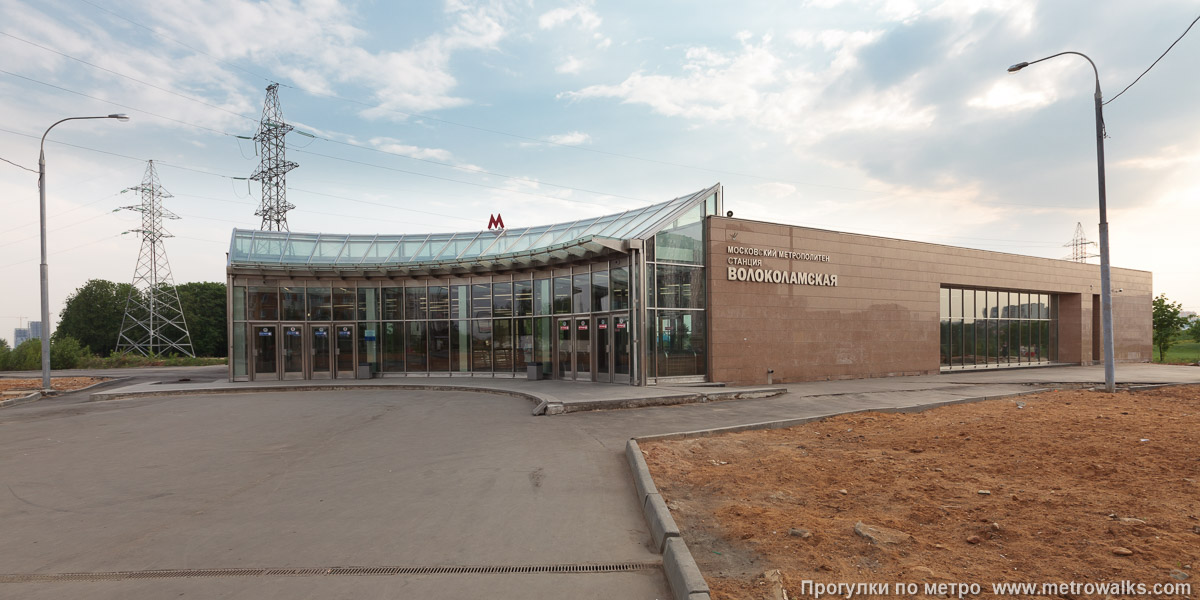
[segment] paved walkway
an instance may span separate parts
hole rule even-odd
[[[1084,384],[1103,380],[1101,367],[1062,367],[917,377],[787,384],[788,393],[768,398],[577,413],[551,418],[531,417],[529,400],[502,395],[395,388],[188,395],[91,402],[86,395],[68,395],[0,410],[0,468],[7,489],[0,490],[0,573],[51,573],[200,568],[284,568],[642,564],[662,559],[645,548],[648,535],[621,451],[629,437],[816,416],[856,410],[899,408],[1029,391],[1056,382]],[[109,582],[0,583],[0,596],[32,597],[151,598],[182,595],[234,598],[416,597],[429,598],[666,598],[668,593],[660,570],[583,574],[421,574],[377,576],[167,578]],[[1120,364],[1118,381],[1139,383],[1200,382],[1200,368]],[[654,389],[513,380],[473,380],[545,387],[561,397],[654,394]]]

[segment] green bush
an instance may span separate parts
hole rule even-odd
[[[60,338],[52,338],[50,351],[51,359],[51,365],[53,369],[72,369],[77,368],[90,352],[85,348],[73,337],[65,336]]]
[[[27,340],[20,345],[10,353],[7,366],[8,370],[20,371],[37,370],[41,370],[41,340],[36,338]]]

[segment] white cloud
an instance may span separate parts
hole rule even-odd
[[[578,74],[583,66],[583,62],[573,56],[568,56],[555,69],[556,72],[564,74]]]
[[[935,116],[935,107],[920,104],[916,98],[919,80],[911,78],[884,89],[867,89],[836,102],[826,101],[823,96],[840,82],[839,78],[855,64],[854,53],[879,35],[871,32],[840,32],[801,37],[800,42],[813,41],[832,51],[835,58],[826,69],[819,71],[788,65],[787,59],[773,48],[768,37],[756,44],[742,32],[738,36],[743,46],[735,52],[720,52],[703,46],[686,49],[681,75],[664,75],[635,72],[618,84],[593,86],[559,95],[571,99],[613,98],[632,104],[644,104],[660,114],[703,122],[744,121],[764,130],[785,133],[791,142],[812,143],[833,133],[860,130],[903,130],[929,127]]]
[[[1078,71],[1078,65],[1074,65],[1069,61],[1047,61],[1015,73],[1001,73],[993,81],[992,85],[980,94],[969,99],[966,104],[971,107],[1004,112],[1010,112],[1034,109],[1052,104],[1063,96],[1062,87],[1072,82],[1071,75]]]
[[[589,134],[577,131],[573,131],[568,133],[549,136],[547,140],[557,144],[568,145],[580,145],[590,143],[591,139]]]
[[[580,28],[586,30],[595,30],[601,25],[602,20],[591,8],[592,2],[581,2],[572,6],[562,7],[554,9],[542,14],[538,20],[539,28],[546,30],[553,29],[563,25],[573,20],[577,20]]]
[[[1200,153],[1195,150],[1186,150],[1177,145],[1172,145],[1160,149],[1157,154],[1123,160],[1110,165],[1116,168],[1123,168],[1153,170],[1164,170],[1194,164],[1200,164]]]
[[[187,0],[166,5],[147,1],[142,8],[167,34],[228,62],[247,61],[270,66],[271,71],[287,76],[299,86],[321,93],[330,93],[335,82],[366,86],[381,107],[364,111],[365,116],[398,118],[391,110],[410,112],[434,110],[464,105],[469,101],[452,93],[457,84],[449,66],[455,52],[474,50],[493,50],[506,35],[507,13],[502,5],[487,3],[471,5],[451,0],[446,3],[445,12],[452,22],[446,29],[423,38],[402,50],[368,51],[366,33],[354,26],[356,15],[344,4],[320,0],[251,2],[247,0]]]
[[[391,138],[379,137],[370,139],[370,145],[384,151],[420,159],[431,159],[443,162],[449,162],[453,160],[453,156],[451,152],[447,150],[438,148],[428,148],[404,144],[397,140]]]

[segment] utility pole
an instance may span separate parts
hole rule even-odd
[[[262,217],[261,230],[288,231],[286,213],[295,206],[286,201],[286,173],[299,165],[295,162],[287,161],[285,155],[285,135],[294,128],[284,121],[278,97],[278,83],[273,83],[266,88],[267,93],[259,129],[253,139],[259,144],[260,166],[251,176],[251,180],[260,181],[262,186],[261,203],[255,214]]]
[[[163,208],[161,200],[172,197],[161,185],[152,161],[148,161],[147,168],[141,185],[125,190],[139,192],[142,200],[141,205],[121,208],[142,213],[142,228],[131,231],[142,235],[142,244],[126,306],[117,346],[117,351],[130,350],[145,356],[173,353],[195,356],[162,238],[174,237],[164,230],[162,224],[163,219],[177,220],[178,216]]]

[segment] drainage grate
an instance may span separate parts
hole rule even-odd
[[[550,574],[573,573],[611,573],[662,569],[660,562],[636,563],[522,565],[500,566],[389,566],[363,567],[275,568],[184,569],[82,573],[27,574],[0,574],[0,583],[60,582],[69,581],[104,581],[188,578],[274,577],[367,576],[465,574]]]

